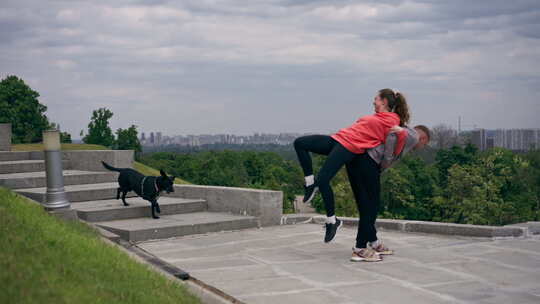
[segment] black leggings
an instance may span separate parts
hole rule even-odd
[[[357,154],[351,152],[334,139],[327,135],[310,135],[297,138],[294,142],[294,146],[301,166],[305,176],[313,175],[312,160],[309,152],[313,152],[318,154],[327,155],[327,158],[315,179],[315,185],[318,187],[323,199],[327,216],[331,216],[335,215],[335,208],[334,195],[330,183],[331,179],[336,175],[343,165],[351,161]]]
[[[375,223],[379,207],[380,195],[380,174],[379,165],[369,157],[368,153],[356,154],[349,151],[338,142],[329,136],[325,135],[310,135],[297,138],[294,142],[294,146],[301,166],[305,176],[313,175],[312,160],[309,152],[313,152],[317,154],[328,155],[326,160],[319,172],[315,180],[316,185],[319,189],[323,198],[324,203],[327,216],[331,216],[335,215],[335,205],[333,192],[329,182],[337,173],[342,166],[345,165],[350,183],[357,205],[360,214],[360,218],[356,243],[356,248],[365,248],[367,243],[377,240],[376,234]]]
[[[346,167],[350,183],[355,199],[360,216],[356,241],[356,248],[365,248],[368,242],[373,242],[377,240],[375,224],[380,205],[380,166],[366,153],[356,156]]]

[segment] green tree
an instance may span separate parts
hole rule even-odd
[[[432,166],[428,166],[421,158],[408,156],[404,158],[399,165],[384,172],[381,177],[381,200],[384,217],[413,219],[422,220],[431,220],[435,211],[432,200],[434,195],[438,191],[437,182],[437,170]]]
[[[443,195],[435,198],[435,203],[442,212],[441,216],[434,219],[458,223],[490,225],[502,225],[530,220],[534,216],[533,205],[530,199],[533,194],[529,186],[522,180],[517,180],[518,172],[527,169],[528,163],[518,156],[507,150],[501,149],[492,149],[479,157],[476,162],[464,165],[455,164],[448,171],[447,187],[443,190]]]
[[[472,145],[464,148],[456,147],[438,152],[437,162],[431,164],[416,155],[410,155],[403,158],[400,163],[388,170],[382,175],[381,207],[381,216],[385,218],[393,218],[490,225],[502,225],[540,219],[540,151],[534,151],[523,156],[504,149],[493,149],[479,153]],[[277,190],[284,191],[284,212],[292,211],[291,203],[295,196],[303,192],[302,172],[296,160],[285,159],[282,155],[272,152],[223,150],[225,151],[191,151],[187,153],[155,153],[143,155],[141,161],[153,167],[161,168],[195,184],[216,185]],[[341,216],[357,216],[358,212],[345,170],[340,170],[332,181],[336,204],[336,215]],[[326,157],[314,154],[314,171],[318,172]],[[324,212],[324,206],[319,194],[312,203],[319,212]],[[444,173],[444,182],[440,179]]]
[[[526,173],[519,177],[520,181],[525,181],[525,184],[529,186],[532,191],[533,195],[531,202],[531,209],[533,210],[533,214],[532,220],[536,221],[540,221],[540,150],[528,152],[524,157],[528,163],[527,169],[528,169]]]
[[[91,119],[90,123],[88,125],[88,132],[86,136],[84,136],[83,141],[87,144],[95,144],[102,145],[108,147],[112,147],[115,141],[114,136],[110,127],[109,126],[109,119],[112,118],[113,114],[111,111],[105,108],[101,108],[95,111],[94,109]]]
[[[67,132],[60,132],[60,137],[61,143],[72,143],[71,134],[70,134]]]
[[[405,219],[410,217],[407,216],[411,208],[414,208],[415,198],[411,190],[411,180],[408,179],[403,169],[395,168],[391,168],[386,170],[381,180],[381,192],[382,216],[389,218]]]
[[[45,114],[47,107],[38,101],[39,93],[33,90],[21,79],[15,76],[11,75],[0,81],[0,123],[12,123],[12,143],[30,143],[42,141],[42,131],[48,129],[50,125],[48,119]]]
[[[117,137],[116,142],[116,149],[125,150],[135,150],[137,153],[142,151],[140,142],[138,138],[137,126],[133,125],[126,129],[119,128],[116,132]]]
[[[468,144],[465,148],[458,146],[454,146],[449,149],[442,149],[437,152],[436,158],[436,165],[439,171],[439,179],[442,186],[446,185],[448,174],[449,169],[455,164],[464,165],[469,164],[476,160],[477,150],[472,144]]]

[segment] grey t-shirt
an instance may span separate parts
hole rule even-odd
[[[382,144],[378,146],[367,150],[368,155],[377,163],[381,165],[382,168],[386,167],[386,168],[390,167],[397,161],[405,154],[412,150],[419,140],[419,136],[417,131],[414,128],[404,127],[408,133],[406,139],[405,145],[402,152],[398,155],[394,157],[394,150],[397,143],[397,135],[394,133],[390,133],[387,137],[385,144]]]

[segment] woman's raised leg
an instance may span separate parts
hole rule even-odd
[[[328,155],[337,143],[334,139],[327,135],[310,135],[299,137],[294,141],[294,147],[300,164],[304,173],[305,185],[305,194],[303,200],[304,203],[309,203],[314,197],[318,189],[314,182],[312,159],[310,153],[311,152],[324,155]]]

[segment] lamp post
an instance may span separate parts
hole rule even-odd
[[[70,203],[67,198],[64,188],[64,184],[62,166],[62,160],[60,140],[60,134],[59,130],[47,130],[43,132],[43,140],[45,160],[46,174],[47,188],[45,198],[43,205],[46,210],[53,210],[70,208]]]

